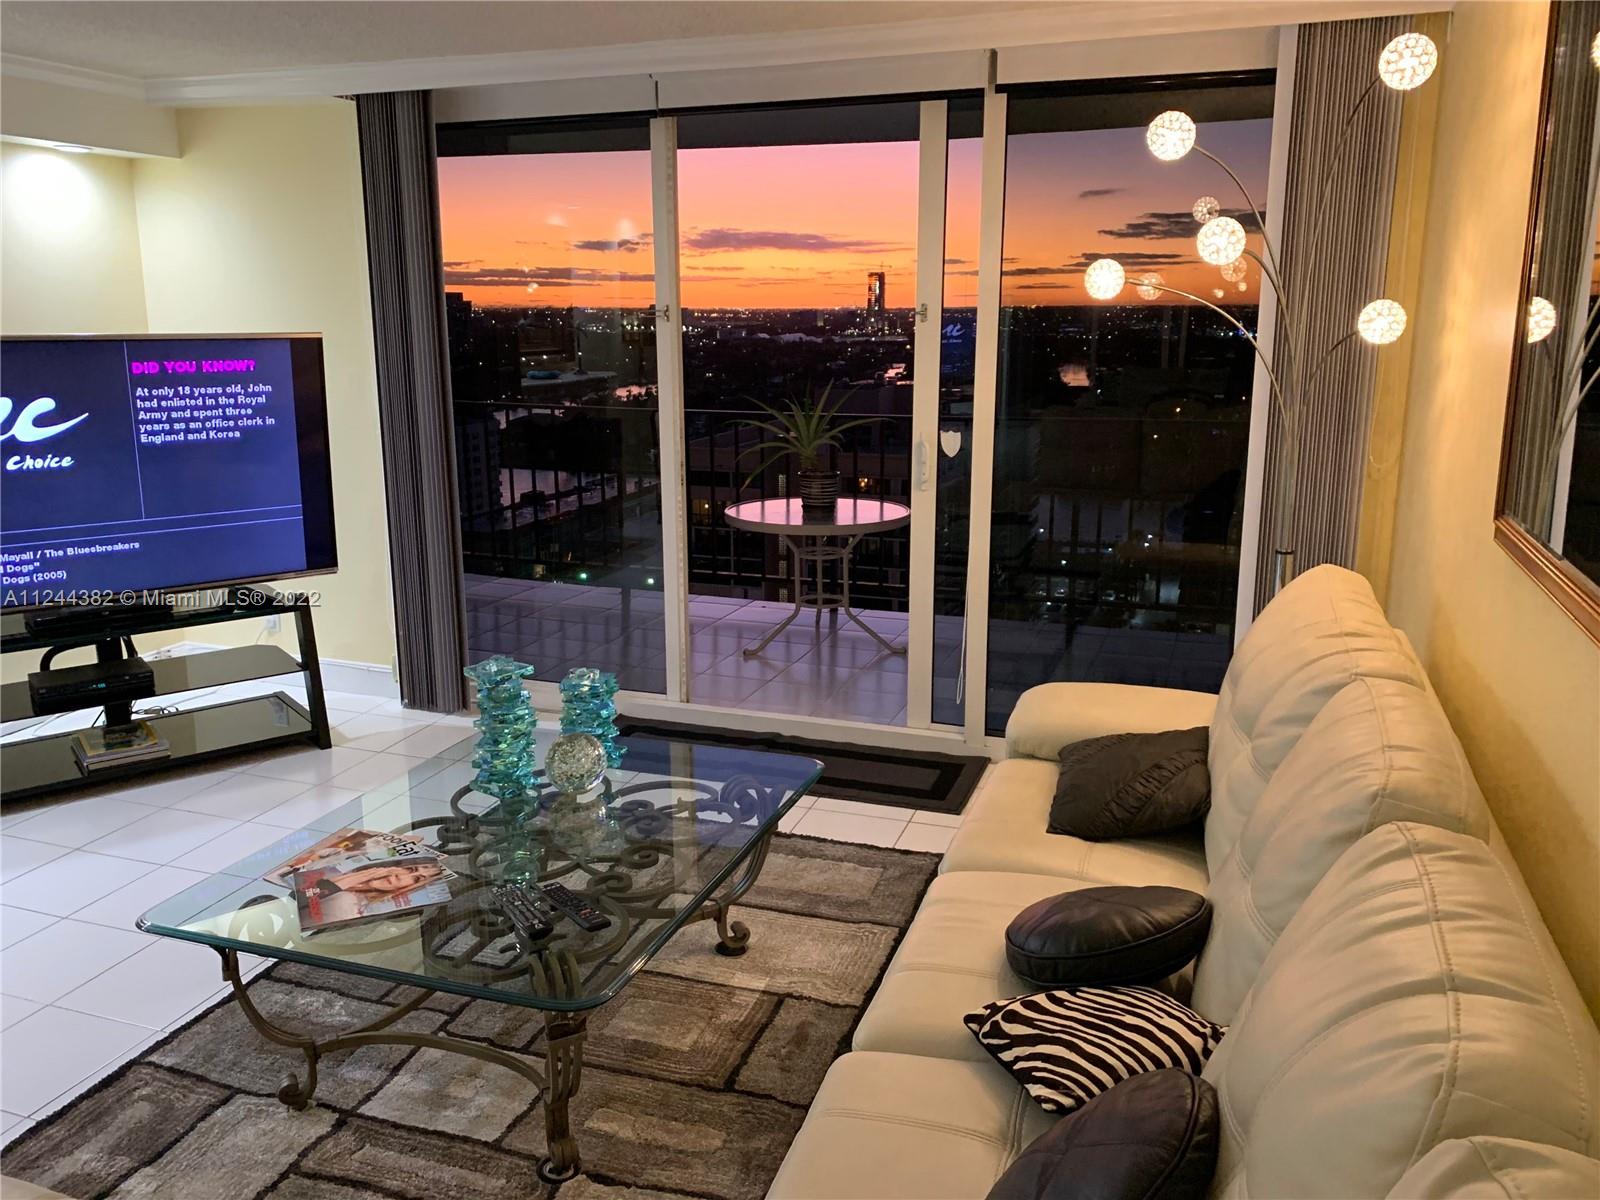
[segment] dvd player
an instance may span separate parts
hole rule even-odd
[[[96,704],[105,705],[128,703],[155,695],[154,670],[140,656],[33,672],[27,677],[30,699],[35,715],[45,715],[75,710]]]

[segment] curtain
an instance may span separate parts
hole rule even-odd
[[[1310,388],[1301,387],[1302,416],[1292,498],[1284,496],[1287,430],[1275,406],[1269,419],[1260,542],[1256,569],[1255,612],[1271,600],[1280,517],[1287,501],[1297,572],[1326,562],[1354,567],[1378,353],[1358,337],[1342,342],[1365,304],[1383,295],[1403,95],[1377,84],[1353,122],[1347,119],[1372,81],[1381,49],[1408,27],[1404,18],[1396,17],[1300,25],[1297,44],[1283,220],[1279,242],[1284,289],[1296,305],[1291,319],[1308,373],[1335,346]],[[1285,363],[1285,326],[1280,308],[1273,357],[1279,368]]]
[[[432,106],[428,92],[396,92],[356,97],[365,205],[389,539],[401,696],[406,705],[439,712],[455,712],[465,705],[465,651],[459,514],[455,480],[453,430],[441,259]]]

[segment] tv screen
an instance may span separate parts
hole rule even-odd
[[[137,593],[181,591],[329,571],[336,561],[321,338],[312,335],[188,337],[10,337],[0,340],[0,587],[6,609],[70,602],[102,604],[149,597]]]

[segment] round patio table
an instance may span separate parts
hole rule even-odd
[[[858,617],[850,607],[849,565],[853,550],[863,536],[892,530],[910,524],[910,508],[902,503],[864,498],[839,498],[832,514],[806,512],[799,497],[740,502],[726,507],[724,514],[728,524],[734,528],[777,536],[793,557],[794,610],[754,645],[743,650],[745,657],[756,656],[808,606],[814,609],[816,626],[820,629],[822,611],[841,611],[887,651],[905,655],[906,647],[891,644]],[[823,576],[824,562],[839,562],[839,591],[828,591]],[[805,590],[803,563],[814,563],[813,587]]]

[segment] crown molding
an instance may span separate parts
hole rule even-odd
[[[133,77],[47,61],[9,53],[0,53],[0,75],[63,86],[136,100],[147,101],[147,86],[145,81]]]
[[[746,34],[564,49],[413,59],[144,80],[0,53],[0,72],[167,105],[261,102],[398,90],[423,90],[503,84],[767,67],[1019,46],[1184,34],[1452,8],[1456,0],[1139,0],[1135,3],[1065,2],[1048,9],[888,23],[777,34]]]

